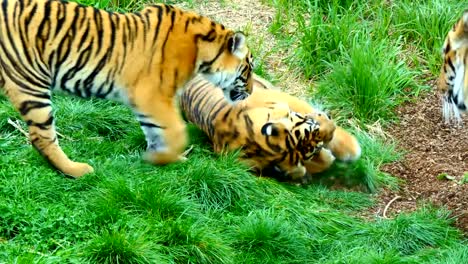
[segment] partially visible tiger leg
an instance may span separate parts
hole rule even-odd
[[[361,154],[361,148],[359,143],[356,137],[351,134],[341,127],[337,127],[334,132],[334,136],[328,144],[327,148],[330,149],[333,154],[338,160],[345,161],[354,161],[360,158]]]
[[[93,168],[89,165],[85,163],[80,163],[71,161],[62,150],[58,144],[58,141],[54,125],[54,120],[50,98],[48,98],[47,94],[43,94],[45,98],[38,97],[26,94],[18,91],[16,85],[7,81],[4,87],[8,96],[14,105],[19,111],[29,127],[29,134],[30,140],[33,145],[52,165],[65,174],[77,178],[87,173],[93,172]]]
[[[145,135],[147,143],[147,149],[144,158],[148,162],[162,165],[174,162],[187,160],[182,154],[187,144],[187,140],[186,127],[177,108],[171,98],[163,99],[158,98],[148,103],[141,104],[138,111],[137,118]]]
[[[305,166],[308,173],[310,174],[314,174],[322,172],[326,170],[332,165],[335,160],[335,158],[331,152],[330,150],[324,148],[322,149],[321,149],[317,156],[316,156],[312,159],[305,162],[304,161],[304,166]]]

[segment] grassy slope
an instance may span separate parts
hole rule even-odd
[[[235,161],[235,155],[219,156],[213,154],[204,135],[194,127],[189,129],[194,148],[187,163],[157,167],[141,162],[140,155],[145,145],[143,135],[129,110],[123,106],[109,102],[95,100],[85,101],[70,97],[56,96],[54,101],[57,111],[57,127],[64,138],[60,138],[64,150],[74,159],[91,163],[97,172],[77,181],[65,178],[47,165],[43,158],[28,145],[24,136],[7,123],[7,118],[18,119],[18,115],[4,97],[0,97],[0,263],[82,263],[86,262],[125,263],[296,263],[358,263],[459,263],[468,257],[468,248],[462,241],[459,232],[450,226],[451,222],[446,211],[427,206],[415,213],[402,215],[390,220],[377,218],[371,221],[359,218],[355,212],[364,210],[373,203],[368,193],[331,190],[319,184],[302,187],[291,186],[267,179],[254,177]],[[378,165],[397,157],[391,146],[363,131],[360,135],[366,156],[351,167],[337,165],[341,177],[374,190],[381,184],[394,184],[393,178],[378,172]],[[121,1],[121,6],[132,9],[134,4]]]

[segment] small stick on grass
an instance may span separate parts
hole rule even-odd
[[[211,12],[204,14],[203,15],[207,17],[211,17],[213,16],[222,14],[231,12],[231,10],[227,9],[228,10],[223,10],[212,12]]]
[[[384,209],[383,214],[383,218],[387,218],[386,213],[391,204],[398,199],[401,198],[401,197],[397,195],[398,196],[396,196],[391,200],[388,202]]]
[[[17,121],[15,122],[8,118],[7,122],[14,127],[19,131],[29,140],[29,135],[20,125]]]
[[[14,127],[19,131],[29,140],[29,135],[21,126],[18,120],[14,121],[13,121],[10,119],[8,119],[7,122]],[[71,138],[60,133],[56,131],[56,134],[62,138],[72,141],[72,138]]]
[[[182,156],[185,157],[192,151],[193,147],[193,146],[192,144],[189,148],[182,153]]]
[[[56,134],[60,137],[64,139],[66,139],[70,141],[72,141],[74,140],[70,137],[66,136],[62,134],[57,131],[56,130]]]

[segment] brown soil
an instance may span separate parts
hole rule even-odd
[[[420,201],[429,201],[436,205],[445,206],[453,212],[453,216],[457,217],[456,225],[464,231],[468,233],[468,183],[460,184],[461,179],[468,170],[468,132],[467,128],[468,118],[464,118],[464,127],[457,127],[444,124],[441,114],[441,105],[439,96],[433,92],[421,98],[415,103],[406,104],[397,110],[398,115],[401,119],[399,124],[388,129],[388,133],[397,140],[400,149],[406,152],[403,160],[383,166],[382,170],[406,181],[397,192],[386,190],[379,196],[379,207],[381,211],[395,196],[401,196],[388,207],[387,216],[405,211],[411,211],[417,208]],[[436,177],[443,173],[453,176],[454,180],[440,179]]]

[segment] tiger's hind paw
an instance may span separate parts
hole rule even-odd
[[[190,148],[185,151],[182,154],[178,154],[173,152],[162,152],[148,151],[144,154],[143,159],[148,162],[154,164],[160,165],[164,165],[177,162],[184,162],[188,159],[187,158],[186,156],[190,153],[193,148],[193,146],[190,147]]]

